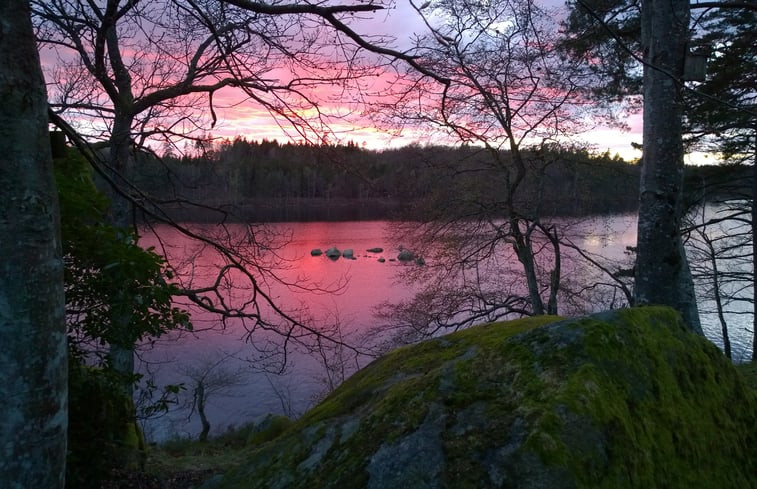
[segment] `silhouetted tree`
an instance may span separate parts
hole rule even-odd
[[[398,59],[423,70],[412,57],[361,37],[347,23],[352,17],[382,10],[381,4],[326,5],[303,2],[270,4],[240,0],[207,1],[173,0],[138,2],[127,0],[87,1],[33,0],[32,5],[38,41],[58,56],[49,73],[54,94],[51,106],[56,113],[55,119],[86,152],[107,184],[111,205],[111,223],[125,229],[132,226],[137,208],[149,220],[169,222],[187,236],[214,250],[224,262],[210,286],[185,281],[184,297],[198,307],[227,318],[245,319],[251,331],[258,327],[277,331],[285,342],[302,334],[320,334],[302,323],[294,311],[286,311],[273,302],[265,284],[280,281],[272,262],[260,261],[258,250],[268,250],[274,245],[263,240],[264,232],[251,232],[242,237],[226,235],[204,236],[173,223],[156,203],[132,184],[129,175],[145,154],[134,150],[158,139],[174,145],[181,137],[207,144],[207,135],[216,120],[213,96],[223,89],[235,90],[241,99],[250,100],[305,140],[315,140],[331,132],[327,127],[334,118],[320,105],[318,95],[320,88],[348,90],[359,87],[359,79],[382,72],[380,67]],[[116,346],[111,350],[111,361],[125,372],[133,371],[133,350]],[[230,304],[220,284],[233,281],[254,300]],[[86,141],[65,125],[64,116],[87,138],[100,140],[108,149],[98,154],[85,149]],[[126,313],[119,321],[125,325],[131,320]],[[218,212],[218,221],[225,220],[225,212]],[[284,286],[305,287],[301,282]],[[247,251],[239,251],[242,242]]]
[[[207,405],[214,398],[233,395],[233,388],[244,385],[245,381],[246,370],[242,367],[232,367],[227,364],[234,355],[219,352],[215,356],[198,359],[193,363],[182,368],[181,372],[189,381],[187,385],[187,391],[190,396],[187,401],[190,419],[196,412],[200,419],[202,427],[199,437],[199,441],[203,442],[207,441],[211,426],[207,411]]]
[[[754,117],[754,79],[753,28],[756,7],[748,2],[646,2],[638,3],[622,1],[604,2],[578,0],[571,3],[572,10],[566,25],[570,33],[568,45],[576,56],[596,60],[597,92],[606,100],[631,99],[643,92],[644,116],[644,135],[638,260],[635,293],[640,303],[664,303],[676,307],[695,331],[700,331],[696,302],[685,253],[675,230],[680,227],[684,209],[682,200],[684,142],[696,148],[721,148],[726,155],[748,139]],[[694,64],[690,49],[709,57],[706,77],[691,70]],[[691,8],[705,12],[691,19]],[[751,153],[742,149],[741,156]],[[617,56],[606,56],[611,51]]]
[[[509,314],[556,314],[561,280],[559,229],[544,218],[542,203],[550,191],[543,177],[561,158],[557,142],[578,129],[586,108],[583,90],[585,70],[557,50],[552,13],[527,0],[482,3],[464,0],[430,1],[416,8],[429,31],[418,39],[413,52],[424,65],[451,81],[447,86],[408,76],[408,96],[394,107],[401,121],[426,124],[466,145],[458,153],[459,160],[446,167],[434,162],[442,182],[430,187],[437,190],[413,218],[421,222],[403,227],[401,232],[420,253],[428,253],[426,273],[438,273],[428,281],[432,286],[404,306],[407,321],[429,322],[429,327],[456,326],[472,321],[491,320]],[[518,262],[518,272],[502,265],[491,265],[507,256]]]

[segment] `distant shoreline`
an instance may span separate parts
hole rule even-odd
[[[401,202],[396,200],[371,198],[363,199],[338,198],[334,199],[316,198],[268,198],[266,199],[251,199],[243,203],[236,204],[220,203],[199,203],[195,205],[184,203],[162,204],[161,209],[174,220],[179,222],[202,223],[235,222],[240,223],[319,222],[371,221],[381,220],[392,221],[407,220],[406,210],[413,208],[413,203]],[[558,217],[588,217],[600,215],[610,215],[636,212],[636,207],[624,209],[620,208],[612,209],[607,212],[566,212],[571,206],[561,206],[556,201],[550,212],[544,212],[543,216]]]
[[[402,211],[408,204],[389,199],[351,199],[339,198],[335,199],[315,198],[269,198],[265,199],[251,199],[243,203],[233,204],[224,203],[172,204],[160,205],[162,209],[175,221],[201,223],[234,222],[260,222],[265,223],[288,222],[309,222],[324,221],[328,222],[351,221],[398,220]]]

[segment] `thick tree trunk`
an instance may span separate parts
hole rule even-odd
[[[0,153],[0,345],[0,413],[0,488],[60,488],[64,486],[67,418],[67,348],[64,317],[63,274],[61,254],[59,213],[53,177],[45,89],[30,18],[29,3],[25,0],[3,0],[0,4],[0,137],[3,149]]]
[[[114,186],[128,191],[128,173],[131,169],[130,130],[132,117],[122,115],[122,110],[117,110],[107,152],[102,155],[108,164],[104,171],[110,181],[98,181],[98,187],[108,198],[110,202],[108,218],[110,224],[129,233],[134,225],[132,217],[132,207],[129,202]],[[125,378],[130,378],[134,371],[134,347],[131,343],[129,331],[131,316],[129,312],[124,311],[116,314],[113,319],[114,327],[123,331],[124,339],[118,344],[110,345],[109,358],[112,369],[125,374]],[[124,387],[130,396],[133,385],[129,379]],[[118,301],[128,303],[129,297]]]
[[[701,333],[697,308],[685,253],[680,236],[682,209],[681,201],[683,173],[682,114],[683,107],[681,80],[689,35],[689,0],[643,0],[642,5],[642,41],[644,50],[643,155],[641,178],[635,289],[635,303],[639,305],[650,304],[668,305],[677,309],[692,329]]]
[[[102,190],[110,200],[109,218],[110,224],[129,233],[135,228],[133,204],[116,189],[114,185],[125,192],[129,192],[129,180],[134,162],[130,135],[133,117],[118,109],[116,113],[111,136],[108,159],[108,173],[112,183],[104,185]],[[135,367],[135,348],[131,323],[133,319],[132,311],[127,306],[112,317],[114,327],[122,336],[120,343],[110,345],[109,356],[111,367],[124,376],[123,390],[129,401],[130,419],[124,420],[127,436],[135,436],[141,439],[143,436],[137,427],[136,410],[133,400],[134,383],[133,378]],[[136,444],[123,444],[122,449],[117,455],[116,464],[128,469],[141,468],[144,462],[143,440]],[[131,297],[126,296],[116,300],[123,304],[129,304]]]
[[[752,330],[753,335],[752,352],[751,361],[757,361],[757,236],[755,236],[755,230],[757,227],[757,138],[757,125],[754,131],[755,140],[753,168],[752,173],[752,188],[751,217],[752,239],[752,259],[753,263],[752,268],[753,273],[752,282],[753,305]]]
[[[110,169],[109,175],[114,184],[129,192],[129,179],[135,163],[135,158],[132,150],[131,131],[133,116],[126,114],[122,114],[123,110],[118,110],[114,120],[112,133],[109,142],[109,150],[108,161]],[[110,224],[125,229],[133,228],[133,206],[126,198],[109,185],[102,189],[108,196],[111,202],[110,209]]]

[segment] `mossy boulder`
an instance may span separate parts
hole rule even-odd
[[[280,436],[250,451],[249,461],[210,485],[215,488],[501,488],[740,488],[757,487],[757,397],[719,350],[705,339],[687,332],[678,315],[667,308],[642,308],[615,311],[576,319],[541,317],[485,325],[394,351],[361,370]]]

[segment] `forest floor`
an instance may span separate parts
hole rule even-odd
[[[161,475],[146,473],[135,473],[115,475],[113,479],[102,484],[100,489],[190,489],[199,487],[207,480],[216,473],[213,472],[185,470],[172,473],[165,473]]]
[[[111,479],[101,485],[101,489],[190,489],[199,487],[206,481],[216,475],[221,474],[242,463],[245,459],[249,450],[247,443],[252,425],[226,432],[205,442],[186,439],[173,440],[159,445],[150,445],[144,471],[113,474]]]

